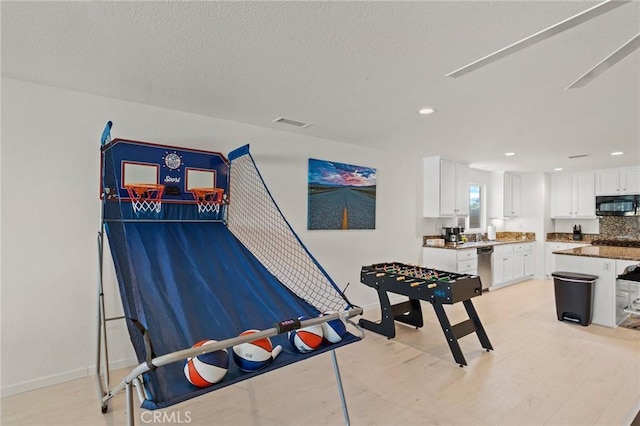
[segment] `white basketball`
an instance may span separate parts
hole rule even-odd
[[[310,352],[317,349],[322,345],[323,339],[323,331],[321,325],[313,325],[290,331],[288,334],[290,344],[297,350],[302,353]],[[300,320],[303,320],[307,318],[301,317]]]
[[[184,366],[184,374],[188,381],[195,386],[200,387],[206,387],[221,381],[227,372],[229,364],[229,357],[226,350],[220,350],[193,357],[187,359]],[[217,342],[214,340],[202,340],[191,347],[196,348],[208,343]]]
[[[274,349],[269,338],[262,338],[252,341],[233,346],[233,357],[234,361],[242,371],[249,372],[258,370],[267,366],[274,356],[272,356],[272,352]],[[257,333],[259,330],[248,330],[240,334],[240,336],[244,336]]]
[[[331,343],[336,343],[340,342],[347,333],[345,322],[340,318],[334,319],[321,324],[322,328],[323,334],[325,340]],[[325,315],[336,313],[336,311],[328,311],[322,314]]]

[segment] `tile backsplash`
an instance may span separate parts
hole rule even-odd
[[[635,240],[640,240],[640,217],[603,216],[600,219],[600,229],[599,233],[601,238],[615,238],[628,237]]]

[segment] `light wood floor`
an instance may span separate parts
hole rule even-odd
[[[423,304],[426,326],[419,330],[401,325],[397,326],[398,336],[392,341],[369,331],[364,341],[336,350],[352,425],[543,425],[622,425],[631,423],[640,406],[640,331],[619,328],[611,329],[593,325],[586,327],[556,320],[552,281],[533,280],[483,295],[473,300],[495,350],[485,353],[474,334],[464,337],[460,343],[470,366],[462,369],[453,361],[431,306]],[[246,425],[344,425],[330,354],[324,354],[175,406],[165,411],[148,412],[137,409],[135,416],[137,424]],[[125,425],[124,394],[116,397],[106,415],[101,414],[94,377],[2,398],[1,425]],[[453,323],[465,319],[462,305],[447,308]],[[376,320],[379,313],[371,312],[368,317]],[[120,379],[124,370],[113,375]]]

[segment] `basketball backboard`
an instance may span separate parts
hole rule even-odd
[[[102,147],[102,180],[104,188],[101,192],[101,198],[106,193],[108,199],[118,199],[122,201],[131,201],[125,186],[135,184],[160,184],[166,186],[162,195],[162,203],[175,203],[194,204],[195,200],[191,192],[192,188],[222,188],[226,194],[228,190],[228,161],[221,153],[120,139],[115,139]]]

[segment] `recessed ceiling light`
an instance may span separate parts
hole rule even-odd
[[[428,115],[432,114],[436,112],[436,108],[426,107],[419,110],[418,113],[422,115]]]
[[[554,168],[554,171],[561,171],[564,169],[560,167],[556,167],[558,168]]]
[[[624,154],[624,152],[619,151],[617,152],[613,152],[609,155],[616,156]]]
[[[507,156],[513,156],[516,154],[513,152],[508,152],[503,155]]]

